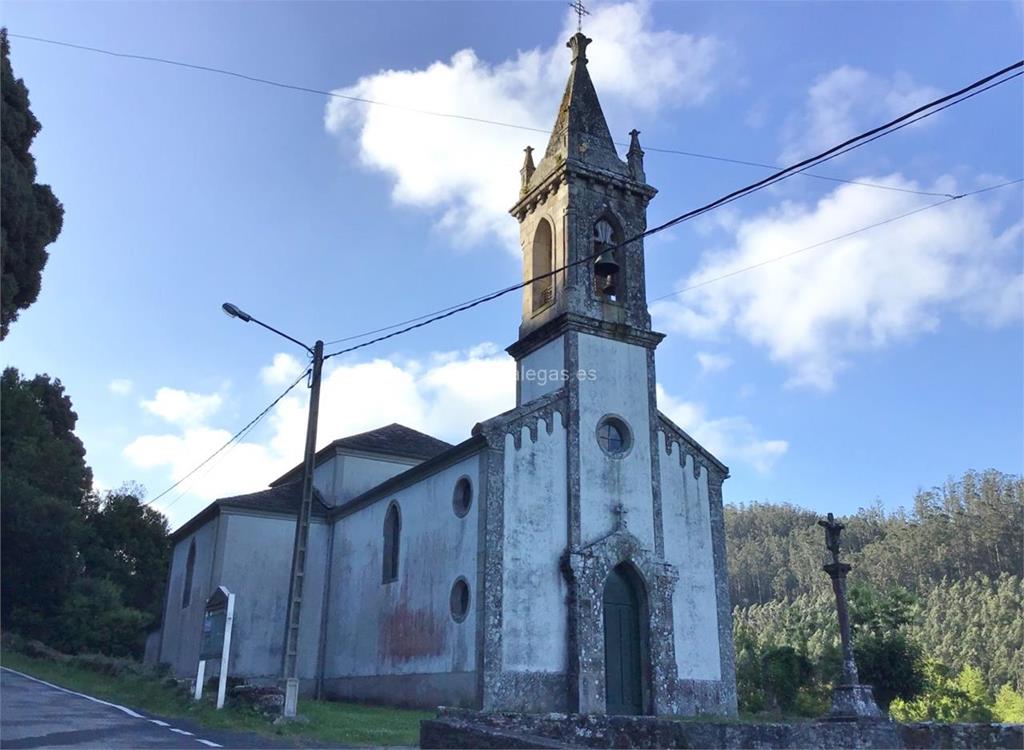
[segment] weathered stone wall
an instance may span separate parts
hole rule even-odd
[[[390,478],[407,470],[422,461],[414,459],[376,455],[356,455],[339,453],[318,465],[314,471],[314,485],[329,506],[338,506],[369,490]]]
[[[234,677],[261,678],[271,681],[279,679],[282,666],[284,634],[295,532],[295,517],[221,512],[222,542],[215,585],[225,585],[236,597],[229,674]],[[316,675],[320,623],[326,565],[326,550],[329,528],[321,519],[314,519],[310,525],[306,570],[300,623],[299,678],[310,681]]]
[[[422,722],[420,742],[422,748],[491,748],[508,747],[559,748],[576,747],[609,748],[818,748],[826,750],[844,748],[1020,748],[1024,743],[1024,729],[1021,725],[991,724],[900,724],[886,721],[839,722],[747,723],[732,721],[683,721],[657,718],[597,715],[564,715],[482,714],[443,708],[436,719]]]
[[[519,430],[519,441],[511,433],[505,437],[505,460],[504,525],[502,670],[509,672],[564,673],[567,667],[566,634],[566,585],[558,566],[567,543],[566,456],[566,437],[562,415],[555,410],[548,419],[534,417],[535,434],[526,425]]]
[[[695,463],[694,458],[675,441],[668,443],[663,432],[659,432],[662,505],[666,560],[677,568],[679,575],[673,598],[675,633],[675,652],[679,679],[684,680],[701,680],[720,681],[721,675],[718,641],[718,626],[714,563],[707,469]]]
[[[206,601],[217,584],[213,583],[215,559],[217,553],[218,517],[214,517],[177,542],[172,551],[161,635],[162,640],[157,660],[171,664],[174,675],[182,678],[196,675],[202,627]],[[189,549],[194,539],[196,547],[190,602],[187,607],[182,607],[182,597]]]
[[[475,672],[477,663],[478,513],[482,503],[478,454],[473,454],[335,521],[331,566],[329,604],[325,624],[324,688],[329,695],[340,697],[382,697],[393,703],[436,705],[444,700],[472,706],[476,700],[475,682],[464,675]],[[383,526],[390,502],[398,504],[401,524],[397,581],[382,583]],[[465,578],[469,588],[469,611],[464,620],[456,621],[450,611],[450,593],[457,578]],[[473,487],[472,503],[466,516],[456,516],[452,502],[456,482],[465,476]],[[398,675],[410,676],[408,680],[386,679]]]

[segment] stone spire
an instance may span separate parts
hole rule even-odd
[[[546,173],[565,161],[572,160],[627,176],[629,172],[627,166],[619,159],[593,83],[587,67],[586,48],[593,41],[581,33],[575,33],[566,45],[572,50],[571,69],[554,127],[544,157],[544,162],[538,170]]]

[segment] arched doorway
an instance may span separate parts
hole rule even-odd
[[[609,575],[605,583],[603,595],[605,648],[606,711],[610,714],[643,714],[641,615],[641,592],[635,580],[635,574],[624,564],[620,564]]]

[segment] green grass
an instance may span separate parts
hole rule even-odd
[[[194,702],[178,688],[151,678],[100,674],[77,666],[28,656],[5,650],[0,657],[3,666],[76,691],[162,716],[183,718],[209,728],[283,736],[294,740],[297,746],[308,740],[333,744],[362,745],[414,746],[418,744],[420,720],[434,717],[430,712],[323,701],[304,700],[300,702],[299,713],[310,720],[274,726],[251,710],[227,707],[218,712],[209,701]]]

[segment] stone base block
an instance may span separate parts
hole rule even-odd
[[[882,713],[875,702],[870,685],[839,685],[834,688],[832,707],[828,719],[832,721],[841,721],[863,719],[882,719]]]

